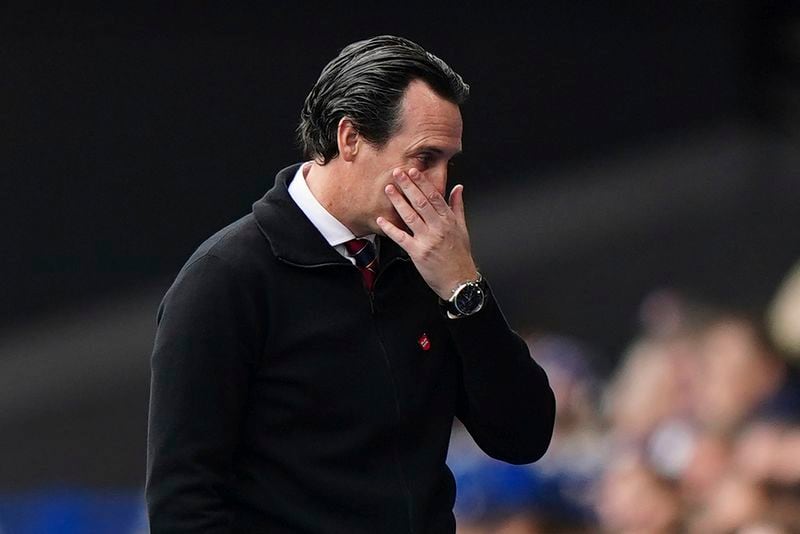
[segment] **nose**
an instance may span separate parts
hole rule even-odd
[[[428,178],[438,192],[444,196],[446,188],[448,176],[448,166],[446,162],[442,165],[437,165],[433,168],[429,169]]]

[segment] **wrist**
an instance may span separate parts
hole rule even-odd
[[[473,269],[464,271],[462,275],[452,278],[451,281],[443,285],[441,291],[437,291],[437,293],[442,300],[449,300],[460,286],[467,282],[473,281],[475,282],[479,282],[483,279],[480,273],[475,267]]]

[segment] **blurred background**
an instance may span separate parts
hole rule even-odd
[[[456,509],[460,532],[522,534],[545,532],[800,532],[800,270],[800,13],[797,2],[750,1],[674,2],[531,2],[525,9],[466,2],[392,5],[277,2],[252,6],[198,3],[147,10],[95,9],[55,3],[47,9],[21,3],[0,6],[0,219],[4,251],[0,271],[0,533],[147,532],[143,501],[149,362],[158,303],[185,259],[205,237],[244,214],[272,184],[276,171],[301,159],[293,135],[303,100],[324,65],[351,41],[386,32],[409,37],[444,59],[473,86],[465,108],[464,151],[450,182],[463,183],[474,252],[514,327],[527,338],[535,358],[547,369],[559,400],[555,441],[543,460],[532,466],[511,467],[486,458],[456,424],[449,462],[459,483]]]

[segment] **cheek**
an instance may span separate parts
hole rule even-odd
[[[401,219],[396,209],[389,199],[387,197],[381,204],[382,208],[382,212],[386,217],[387,219],[396,224],[397,221]]]
[[[382,188],[377,188],[372,197],[369,203],[376,216],[379,215],[394,223],[397,217],[396,211],[391,201]]]

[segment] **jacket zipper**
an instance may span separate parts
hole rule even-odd
[[[380,346],[391,382],[397,418],[398,423],[403,427],[406,423],[401,410],[397,386],[387,350],[384,343],[377,326],[376,311],[374,304],[374,291],[368,291],[371,310],[373,329]],[[406,497],[408,522],[409,533],[414,534],[413,511],[413,501],[408,483],[402,465],[398,443],[394,439],[392,446],[396,466],[401,485]],[[387,264],[374,281],[373,288],[376,287],[380,275],[387,269],[390,264]]]
[[[404,427],[405,423],[401,410],[396,382],[387,351],[376,323],[376,311],[374,299],[374,291],[367,290],[373,329],[383,355],[391,383],[396,412],[397,420],[400,425]],[[403,471],[398,444],[395,439],[392,446],[395,463],[403,491],[406,497],[409,534],[414,534],[413,519],[413,502],[409,486]],[[286,263],[297,267],[308,268],[325,267],[329,266],[352,267],[357,269],[355,265],[336,262],[329,262],[310,265],[298,264],[281,258],[277,258]],[[373,289],[377,284],[378,280],[388,267],[398,261],[410,261],[405,258],[397,257],[392,259],[377,276],[373,284]]]

